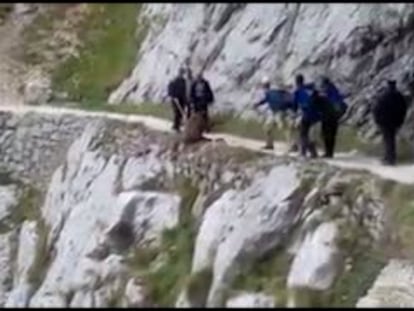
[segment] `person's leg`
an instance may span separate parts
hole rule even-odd
[[[178,102],[176,101],[172,101],[171,104],[172,104],[173,114],[173,130],[178,131],[180,130],[181,118],[181,113],[178,107],[177,106]]]
[[[393,138],[393,130],[387,127],[382,127],[380,128],[382,135],[383,139],[384,151],[383,159],[382,160],[384,164],[392,164],[393,158],[393,148],[395,148],[395,146],[393,140],[396,138]]]
[[[336,120],[333,120],[331,132],[330,150],[330,157],[333,157],[335,152],[336,142],[337,135],[339,126],[339,119],[334,119]]]
[[[265,122],[264,129],[265,131],[266,143],[264,148],[267,149],[273,149],[274,147],[274,132],[276,124],[275,125],[274,115],[269,113]]]
[[[328,157],[329,155],[329,131],[330,133],[329,124],[327,121],[328,120],[322,120],[321,125],[321,134],[324,145],[324,148],[325,152],[324,157]]]
[[[187,119],[189,119],[191,115],[191,106],[189,102],[185,102],[185,108]]]
[[[334,120],[327,120],[322,122],[322,134],[325,147],[325,157],[332,158],[334,154],[335,143],[337,134],[338,124],[337,120],[333,119]]]
[[[307,120],[303,119],[302,118],[300,125],[300,152],[301,156],[306,157],[307,152],[309,148],[309,136],[310,124]]]
[[[205,130],[206,132],[210,132],[211,129],[209,115],[208,110],[208,106],[206,105],[202,107],[202,115],[204,120]]]
[[[390,164],[395,165],[396,163],[397,158],[396,155],[396,139],[397,129],[395,128],[393,128],[389,130],[389,156]]]

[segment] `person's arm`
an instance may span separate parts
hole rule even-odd
[[[254,109],[255,109],[261,106],[267,102],[267,100],[265,96],[264,98],[257,102],[253,105]]]
[[[208,99],[207,97],[208,104],[212,104],[214,102],[215,98],[214,99],[214,94],[208,81],[205,81],[205,83],[207,95]]]
[[[190,99],[193,104],[196,100],[195,87],[195,83],[193,83],[195,82],[191,83],[190,90]]]
[[[174,80],[173,80],[169,82],[167,89],[168,97],[172,98],[173,96],[174,98],[175,93],[174,95],[175,91],[174,93]]]

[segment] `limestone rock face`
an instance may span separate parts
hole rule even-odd
[[[337,168],[322,162],[299,162],[293,159],[269,157],[246,157],[245,150],[233,149],[222,143],[210,142],[185,148],[175,143],[173,135],[150,130],[139,124],[104,117],[0,113],[0,162],[2,171],[0,193],[0,307],[105,307],[112,306],[137,307],[160,306],[193,307],[255,307],[296,306],[300,304],[299,290],[328,293],[339,286],[342,290],[366,294],[367,283],[352,280],[355,272],[348,273],[349,266],[359,267],[358,257],[387,242],[389,223],[387,210],[389,202],[378,189],[378,178],[368,173]],[[410,265],[393,259],[366,296],[357,305],[410,305]],[[389,285],[397,279],[403,288]],[[380,294],[385,287],[389,296]]]
[[[53,176],[42,212],[46,223],[50,230],[48,241],[55,250],[55,255],[49,264],[48,272],[39,289],[30,301],[30,306],[44,307],[53,305],[71,293],[73,295],[72,307],[105,306],[111,294],[110,287],[122,281],[124,265],[118,253],[128,250],[131,246],[138,247],[145,247],[157,242],[163,230],[177,225],[180,199],[172,194],[152,192],[129,191],[123,192],[120,185],[122,173],[122,160],[116,156],[106,159],[96,152],[88,151],[88,147],[98,128],[89,126],[81,137],[75,141],[68,152],[65,167],[61,166]],[[128,169],[135,170],[134,166]]]
[[[34,105],[45,105],[51,97],[51,81],[46,75],[42,73],[40,69],[33,69],[31,73],[30,71],[27,75],[24,91],[24,96],[25,104]]]
[[[315,290],[328,290],[332,285],[338,269],[338,260],[339,252],[337,248],[336,241],[339,232],[335,223],[324,223],[317,228],[314,232],[306,237],[295,257],[287,281],[287,285],[292,288],[307,288]]]
[[[193,273],[209,267],[213,268],[213,279],[209,294],[207,306],[221,306],[223,290],[232,282],[237,270],[241,268],[241,264],[251,262],[268,250],[277,246],[289,232],[294,223],[299,206],[296,202],[291,202],[289,198],[299,186],[294,166],[281,166],[273,169],[266,175],[260,174],[248,188],[240,192],[231,190],[223,194],[206,212],[196,240],[193,264]]]
[[[136,66],[129,77],[108,98],[111,103],[153,101],[160,101],[165,97],[167,82],[177,73],[178,67],[188,63],[195,71],[203,68],[216,94],[216,109],[242,112],[242,116],[249,117],[255,116],[247,107],[257,96],[257,85],[263,76],[269,76],[273,82],[280,81],[293,85],[293,77],[301,71],[307,79],[313,79],[322,74],[329,75],[349,97],[348,101],[352,106],[350,114],[352,123],[364,127],[365,132],[373,128],[369,116],[369,109],[384,81],[391,76],[398,80],[404,90],[408,92],[414,76],[412,55],[414,34],[412,30],[414,4],[356,4],[308,4],[304,3],[274,4],[201,4],[146,4],[141,18],[151,22],[148,33],[139,51]],[[407,125],[408,132],[412,132],[414,127]]]
[[[274,308],[275,306],[273,298],[265,295],[261,293],[241,293],[238,295],[228,300],[226,304],[226,308]]]
[[[413,281],[414,269],[412,262],[404,260],[391,260],[388,264],[382,271],[369,291],[366,296],[361,298],[358,302],[356,307],[361,308],[412,308],[414,305],[414,285]]]

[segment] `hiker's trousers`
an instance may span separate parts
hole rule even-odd
[[[203,118],[205,123],[204,123],[206,127],[206,131],[210,131],[211,126],[209,117],[208,108],[208,104],[202,103],[196,103],[193,108],[194,112],[199,113],[200,113]]]
[[[317,123],[313,122],[312,122],[305,118],[302,118],[300,124],[300,155],[306,157],[307,153],[309,152],[312,158],[317,157],[317,153],[315,144],[312,140],[311,142],[310,134],[312,127]]]
[[[384,153],[383,160],[388,163],[391,164],[395,164],[396,160],[396,137],[398,132],[398,128],[396,127],[388,127],[380,126],[380,130],[382,134],[384,149]]]
[[[189,106],[185,100],[179,99],[174,99],[176,100],[172,100],[173,118],[173,129],[175,130],[179,130],[181,126],[183,117],[182,112],[186,113],[185,114],[188,119],[190,115],[190,111]],[[176,106],[179,105],[179,107]]]
[[[338,128],[339,124],[339,120],[335,118],[331,118],[331,119],[322,120],[321,125],[322,138],[324,143],[325,149],[325,156],[328,157],[333,157],[334,153],[335,146]]]

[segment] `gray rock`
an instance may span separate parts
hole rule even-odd
[[[226,308],[275,308],[275,303],[274,298],[261,293],[251,293],[245,292],[247,293],[241,293],[236,296],[229,299],[226,304]]]
[[[356,308],[410,308],[414,307],[414,265],[410,261],[394,259],[390,261],[388,265],[384,268],[369,291],[366,296],[361,298],[358,302]]]

